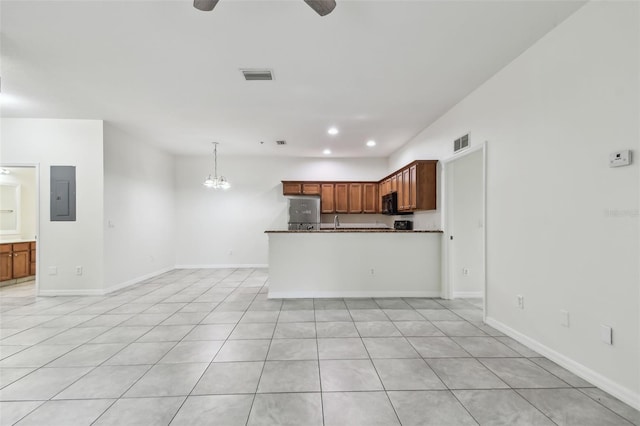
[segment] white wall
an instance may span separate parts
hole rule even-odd
[[[40,194],[39,201],[41,211],[39,225],[39,289],[42,294],[87,293],[101,293],[103,285],[103,157],[102,153],[103,135],[103,122],[98,120],[19,119],[3,118],[1,122],[0,162],[6,164],[39,164]],[[49,215],[50,165],[63,165],[76,166],[77,218],[76,222],[51,222]],[[75,270],[76,266],[83,266],[83,275],[77,276]],[[57,275],[49,275],[48,271],[51,266],[57,267]]]
[[[448,205],[447,210],[449,235],[453,235],[454,239],[449,243],[452,265],[450,278],[454,297],[481,297],[483,290],[484,262],[483,255],[484,242],[483,211],[483,153],[481,149],[446,164],[446,183],[449,190],[447,194]],[[464,268],[468,273],[464,274]]]
[[[281,180],[377,180],[384,176],[387,169],[386,159],[333,159],[246,157],[228,157],[224,155],[224,146],[220,144],[218,161],[219,172],[228,178],[233,187],[228,191],[218,191],[205,189],[201,184],[208,173],[212,172],[212,157],[177,157],[176,165],[176,264],[181,266],[232,265],[266,265],[268,261],[268,240],[264,231],[270,229],[286,229],[288,219],[286,198],[282,194]]]
[[[20,229],[18,233],[0,235],[0,242],[4,240],[20,239],[31,240],[35,239],[36,233],[36,200],[37,186],[36,171],[35,167],[4,167],[12,172],[8,175],[0,175],[0,183],[7,183],[20,185]]]
[[[172,156],[131,137],[109,123],[104,124],[104,234],[105,288],[109,290],[131,283],[173,268],[175,261],[174,240],[175,234],[174,230],[175,226],[174,160]]]
[[[637,162],[629,167],[610,169],[607,162],[609,153],[618,149],[632,149],[637,154],[640,148],[639,119],[639,6],[637,2],[593,2],[586,5],[419,135],[390,159],[390,169],[399,166],[414,158],[445,158],[452,155],[452,140],[470,130],[472,145],[487,140],[487,257],[488,315],[494,324],[509,327],[510,333],[540,344],[547,353],[637,407],[640,397],[639,215],[639,174]],[[599,324],[611,325],[614,330],[614,346],[599,342]],[[560,309],[569,310],[571,317],[571,328],[560,327]],[[514,308],[517,294],[525,297],[525,310]]]

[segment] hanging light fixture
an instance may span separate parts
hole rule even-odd
[[[208,188],[219,189],[223,189],[225,190],[230,188],[230,185],[227,179],[223,176],[218,176],[217,169],[217,148],[218,142],[213,142],[214,148],[214,177],[210,173],[206,178],[203,183],[203,187],[204,186]]]

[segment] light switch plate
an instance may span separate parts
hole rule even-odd
[[[602,342],[609,345],[612,345],[612,328],[608,326],[604,325],[600,325],[600,337]]]
[[[626,166],[631,163],[631,150],[622,150],[614,152],[609,155],[609,167],[617,167]]]
[[[561,320],[561,325],[565,327],[569,327],[570,326],[569,317],[569,312],[566,310],[560,310]]]

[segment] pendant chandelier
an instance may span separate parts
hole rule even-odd
[[[225,190],[230,188],[230,184],[224,176],[218,176],[217,167],[217,148],[218,142],[213,142],[214,148],[214,175],[209,174],[205,180],[204,180],[203,184],[206,188],[221,189]]]

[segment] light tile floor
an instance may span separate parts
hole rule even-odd
[[[522,345],[480,322],[482,300],[400,299],[338,299],[268,300],[267,295],[268,271],[257,269],[219,270],[176,270],[105,297],[35,297],[32,283],[0,288],[0,424],[64,426],[75,425],[367,425],[577,425],[640,425],[640,413]]]

